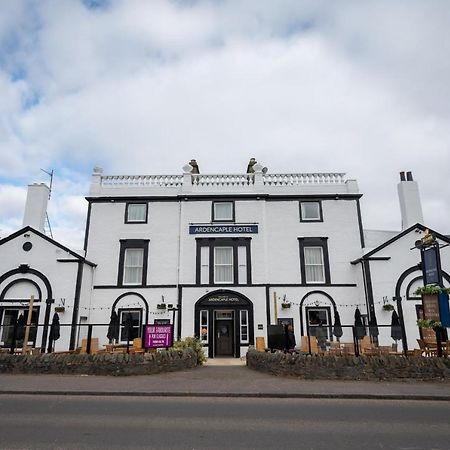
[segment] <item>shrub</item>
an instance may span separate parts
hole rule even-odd
[[[195,337],[188,337],[184,339],[175,342],[173,346],[174,350],[181,350],[185,349],[189,347],[193,349],[197,356],[197,365],[201,365],[206,362],[206,358],[201,341]]]

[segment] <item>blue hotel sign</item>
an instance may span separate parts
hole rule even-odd
[[[189,234],[258,234],[258,225],[252,224],[226,225],[189,225]]]
[[[423,250],[422,254],[422,258],[424,281],[424,285],[433,284],[440,284],[441,279],[440,272],[438,250],[437,246],[433,246]]]

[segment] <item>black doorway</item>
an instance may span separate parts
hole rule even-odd
[[[216,319],[215,324],[215,342],[216,356],[234,356],[234,324],[233,320]]]

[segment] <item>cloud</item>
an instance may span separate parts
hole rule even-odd
[[[25,8],[21,1],[0,5],[6,31],[0,32],[0,90],[4,100],[0,106],[0,174],[8,185],[37,181],[40,168],[56,170],[55,185],[50,215],[56,229],[78,228],[82,242],[85,201],[91,168],[98,163],[109,173],[180,173],[182,165],[195,156],[203,172],[244,172],[250,156],[254,156],[273,172],[344,171],[357,180],[364,195],[362,205],[366,227],[398,229],[400,225],[396,188],[399,170],[412,170],[420,184],[427,224],[447,233],[450,214],[445,204],[450,195],[446,169],[450,167],[449,84],[450,7],[447,2],[354,2],[266,1],[182,2],[119,0],[104,2],[85,2],[46,0]]]

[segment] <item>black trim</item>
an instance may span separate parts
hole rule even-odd
[[[43,330],[41,350],[44,352],[46,347],[46,343],[48,331],[50,311],[50,305],[54,302],[53,298],[53,294],[51,285],[47,277],[42,273],[25,265],[21,265],[18,269],[13,269],[7,272],[0,276],[0,284],[4,282],[8,278],[16,274],[30,273],[30,274],[34,275],[42,280],[47,290],[46,307]],[[11,236],[6,238],[0,242],[4,244],[5,239],[10,240]],[[22,229],[20,233],[21,235],[24,231]],[[31,230],[30,226],[26,228]]]
[[[363,275],[365,282],[366,290],[366,306],[369,313],[369,318],[376,317],[374,304],[373,287],[371,274],[370,267],[370,263],[368,260],[364,260],[362,266],[363,264]]]
[[[0,246],[14,239],[19,236],[24,234],[28,232],[32,232],[36,235],[70,254],[76,258],[89,265],[93,267],[97,265],[87,260],[82,256],[78,254],[56,241],[50,238],[44,234],[33,228],[29,226],[27,226],[0,240]]]
[[[331,307],[329,306],[324,306],[320,305],[318,306],[306,306],[305,309],[305,320],[307,332],[307,336],[311,336],[311,332],[310,330],[314,328],[309,325],[308,314],[309,310],[325,310],[328,320],[329,324],[325,327],[328,331],[330,341],[333,341],[334,336],[333,333],[333,318],[331,314]],[[301,325],[303,325],[303,321],[301,318]],[[334,306],[333,311],[336,310]]]
[[[422,300],[422,296],[418,296],[414,297],[410,295],[410,291],[413,284],[415,282],[419,280],[423,280],[423,276],[422,275],[412,279],[408,284],[406,288],[406,299],[415,301]]]
[[[81,288],[83,276],[83,265],[81,260],[78,265],[77,275],[76,282],[74,300],[72,319],[71,332],[70,339],[69,350],[74,350],[75,348],[77,329],[78,316],[79,310],[79,306],[81,295]]]
[[[116,307],[118,302],[125,297],[128,296],[134,295],[138,297],[144,302],[145,308],[145,324],[148,324],[149,306],[147,301],[143,295],[139,293],[130,291],[119,295],[113,303],[111,307],[111,313]],[[136,307],[136,309],[140,309],[138,308]]]
[[[346,193],[315,195],[301,195],[297,194],[289,195],[255,194],[244,194],[234,195],[226,194],[214,194],[208,195],[182,194],[171,197],[151,196],[125,196],[95,197],[85,197],[87,201],[94,203],[107,203],[112,202],[119,203],[123,203],[135,201],[164,202],[193,201],[209,201],[217,199],[241,201],[242,200],[256,200],[277,201],[308,200],[331,200],[355,200],[361,198],[363,194],[344,194]]]
[[[251,284],[227,285],[228,286],[253,287],[257,288],[258,287],[310,287],[314,285],[303,283],[279,284],[271,284],[263,283],[259,284],[253,283]],[[199,287],[199,284],[185,284],[173,285],[169,284],[136,286],[140,289],[145,288],[145,289],[166,288],[176,288],[179,286],[183,288],[195,288]],[[327,284],[320,284],[319,287],[356,287],[359,285],[356,283],[331,283]],[[105,285],[95,285],[92,289],[123,289],[129,286]],[[217,287],[217,285],[211,284],[202,284],[201,287]]]
[[[336,303],[329,293],[319,290],[314,290],[305,294],[301,300],[299,305],[300,317],[300,333],[302,337],[304,335],[303,316],[302,310],[304,301],[311,295],[317,294],[321,294],[328,298],[328,300],[332,303],[334,312],[338,311],[337,310]],[[320,304],[319,307],[323,307]]]
[[[91,216],[92,205],[91,202],[88,202],[88,209],[86,223],[85,228],[85,232],[84,243],[83,248],[86,254],[87,250],[89,237],[90,226]]]
[[[251,251],[250,246],[252,237],[236,237],[230,238],[224,237],[213,238],[196,238],[196,286],[216,286],[220,285],[235,286],[247,286],[252,285],[252,274]],[[233,283],[214,283],[214,247],[232,247],[233,255]],[[239,284],[238,275],[238,247],[245,247],[247,260],[246,262],[247,272],[247,283]],[[205,284],[201,284],[201,247],[209,247],[209,283]]]
[[[306,201],[299,201],[299,208],[300,222],[311,223],[323,222],[323,218],[322,201],[318,200],[308,200]],[[306,204],[307,203],[315,203],[319,205],[319,218],[317,219],[306,219],[302,217],[302,204]]]
[[[132,201],[130,202],[126,202],[125,209],[124,223],[127,224],[147,224],[148,222],[148,202],[141,201],[141,202],[136,201]],[[145,205],[145,220],[143,221],[132,221],[128,220],[128,209],[130,205],[137,205],[137,204],[141,205]]]
[[[330,267],[329,262],[328,247],[327,243],[328,239],[327,237],[298,237],[299,244],[300,258],[300,267],[302,283],[308,286],[320,286],[327,285],[331,284]],[[325,282],[317,282],[311,283],[306,282],[305,260],[304,255],[304,251],[305,247],[321,247],[323,252]]]
[[[12,281],[7,285],[5,287],[0,294],[0,301],[3,302],[23,301],[23,299],[15,299],[17,300],[10,299],[6,299],[4,298],[7,292],[13,285],[18,283],[21,282],[28,282],[34,286],[37,290],[39,295],[39,299],[34,299],[35,302],[40,302],[42,298],[42,292],[39,285],[33,280],[26,278],[19,278]]]
[[[363,226],[361,210],[360,203],[360,198],[356,199],[357,212],[358,222],[360,237],[361,248],[365,248],[365,240]]]
[[[267,326],[271,324],[270,307],[270,289],[269,285],[266,285],[265,287],[266,305],[266,328],[267,330]]]
[[[62,263],[77,263],[81,261],[78,259],[58,259],[55,261]]]
[[[178,287],[178,313],[177,332],[177,340],[181,340],[181,336],[182,316],[182,287],[180,284]]]
[[[128,308],[118,308],[117,312],[119,319],[119,342],[127,342],[126,340],[121,340],[121,329],[125,326],[124,322],[126,321],[121,322],[120,319],[122,313],[125,312],[125,313],[130,312],[139,312],[139,326],[137,327],[138,331],[138,336],[136,337],[143,337],[144,326],[143,321],[143,308],[135,307],[130,307]],[[128,342],[132,341],[130,339]]]
[[[364,259],[371,256],[381,250],[388,246],[402,237],[408,234],[412,231],[416,229],[423,231],[427,229],[435,235],[439,239],[445,242],[450,244],[450,238],[439,233],[417,222],[416,224],[403,231],[366,254],[362,258]]]
[[[413,266],[404,271],[400,276],[397,281],[395,289],[395,297],[400,297],[401,299],[401,287],[406,278],[411,274],[419,270],[422,274],[421,266],[420,262],[415,266]],[[444,271],[442,271],[442,276],[450,285],[450,275]]]
[[[235,222],[235,201],[233,200],[223,200],[219,201],[212,201],[211,208],[211,222],[214,223],[218,222],[229,223]],[[215,205],[220,203],[230,203],[232,208],[232,218],[230,219],[216,219],[215,216]]]
[[[119,260],[118,273],[117,286],[120,287],[130,288],[131,287],[144,287],[147,283],[148,256],[149,239],[120,239],[120,247]],[[125,251],[127,249],[144,249],[143,262],[142,279],[140,284],[123,284],[124,267]]]
[[[140,289],[143,288],[153,288],[151,289],[158,288],[175,288],[178,286],[174,284],[175,285],[126,285],[122,286],[114,285],[95,285],[94,284],[93,289],[122,289],[131,287],[135,287]],[[196,286],[198,285],[194,285],[192,286]]]
[[[391,257],[389,256],[374,256],[370,257],[364,258],[359,258],[350,262],[350,264],[355,265],[361,263],[361,262],[366,260],[369,261],[387,261],[391,259]]]
[[[224,289],[220,289],[208,293],[203,296],[195,303],[194,312],[194,335],[200,337],[200,325],[199,314],[200,310],[208,310],[209,333],[208,340],[208,357],[214,357],[214,344],[215,328],[214,311],[224,309],[233,311],[234,315],[234,357],[240,357],[240,348],[254,345],[254,307],[253,302],[244,295],[236,291]],[[201,303],[209,298],[221,294],[230,294],[239,298],[243,303],[239,305],[221,304],[220,303],[211,305],[210,304],[202,305]],[[240,344],[240,318],[239,314],[241,310],[248,310],[248,332],[249,342],[244,344]]]

